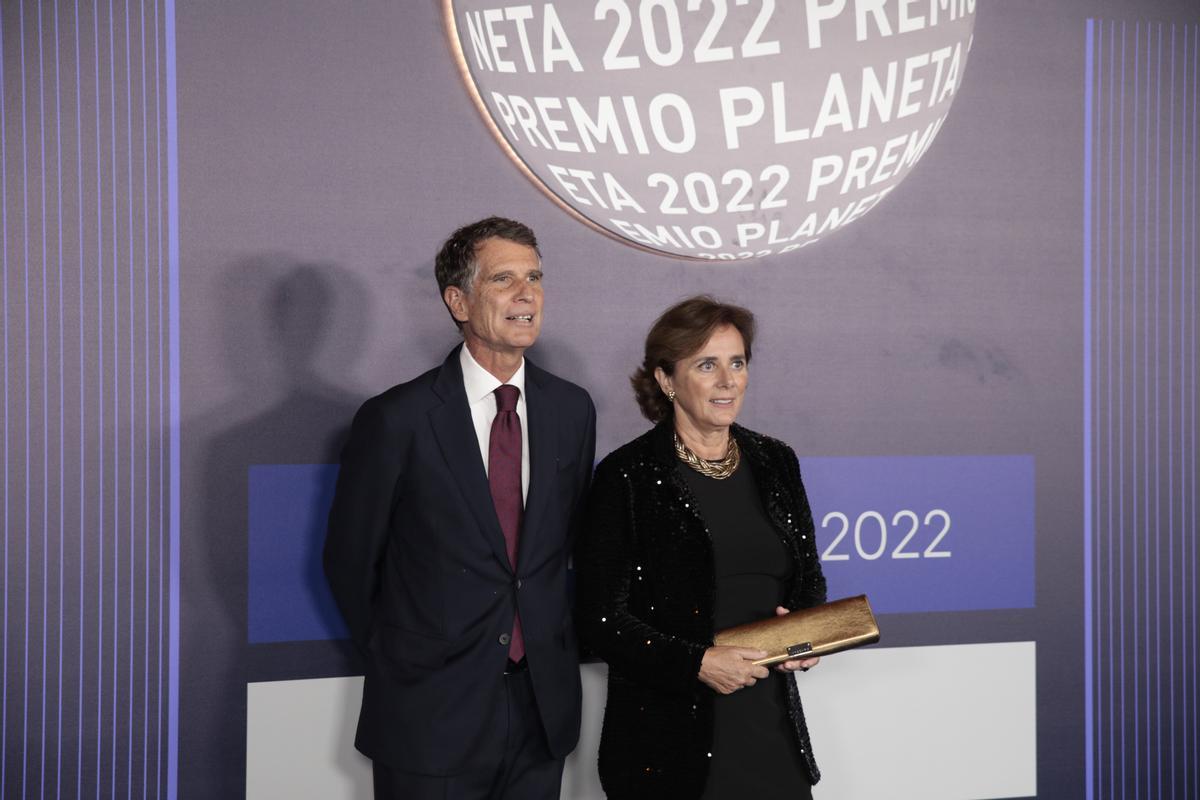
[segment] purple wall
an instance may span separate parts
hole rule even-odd
[[[649,322],[676,298],[703,291],[750,306],[761,326],[742,422],[791,443],[803,461],[819,529],[828,572],[839,592],[877,594],[887,646],[1036,641],[1039,794],[1046,797],[1193,796],[1198,789],[1196,534],[1196,146],[1200,13],[1192,2],[979,2],[968,59],[935,141],[871,213],[794,252],[713,265],[646,252],[595,231],[560,208],[501,149],[461,79],[438,2],[345,4],[319,2],[54,4],[28,1],[3,4],[3,576],[3,796],[65,795],[235,797],[245,793],[246,682],[354,674],[357,667],[313,566],[332,468],[348,419],[362,399],[435,365],[457,341],[432,279],[433,252],[456,225],[496,212],[519,218],[537,230],[545,257],[547,320],[532,359],[589,389],[598,408],[600,455],[644,430],[627,386]],[[656,152],[622,164],[628,184],[652,170],[683,172],[724,156],[706,144],[721,125],[701,102],[698,158]],[[703,95],[710,75],[648,73],[613,89]],[[547,86],[560,93],[598,91],[589,75]],[[178,216],[172,229],[170,176],[178,169]],[[954,524],[935,546],[941,509]],[[912,546],[893,556],[914,518]]]

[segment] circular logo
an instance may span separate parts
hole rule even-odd
[[[665,255],[703,260],[740,260],[799,250],[862,218],[901,182],[933,144],[961,84],[972,39],[975,0],[581,0],[503,5],[494,0],[443,0],[450,41],[468,88],[503,148],[532,180],[578,219],[628,244]]]

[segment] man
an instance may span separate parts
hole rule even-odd
[[[540,332],[543,301],[541,258],[533,231],[515,221],[492,217],[456,230],[437,255],[435,270],[441,295],[464,340],[439,367],[367,401],[357,413],[343,454],[324,552],[325,571],[353,638],[365,654],[365,685],[355,746],[373,760],[376,798],[558,798],[564,759],[577,742],[580,719],[580,683],[576,640],[568,601],[567,566],[576,520],[593,467],[596,413],[587,392],[536,367],[523,356]]]

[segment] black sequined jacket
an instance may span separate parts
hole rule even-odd
[[[694,496],[678,472],[669,420],[610,454],[599,464],[592,485],[587,526],[576,547],[577,627],[583,645],[609,664],[608,696],[599,752],[599,778],[609,798],[697,798],[704,789],[712,738],[714,692],[697,679],[701,661],[714,636],[715,581],[712,542]],[[824,603],[826,588],[815,545],[811,514],[795,453],[784,443],[736,425],[731,428],[743,455],[752,467],[767,514],[795,563],[783,605],[793,609]],[[795,734],[813,784],[819,778],[795,681],[776,681],[785,692]]]

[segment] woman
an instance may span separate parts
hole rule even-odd
[[[655,322],[646,339],[644,363],[631,379],[641,412],[657,426],[607,456],[597,468],[591,495],[589,520],[576,554],[579,632],[584,645],[609,663],[608,698],[599,753],[600,780],[610,799],[653,798],[811,797],[810,786],[819,779],[792,670],[811,668],[818,659],[787,661],[774,672],[752,663],[765,652],[712,645],[715,630],[824,602],[825,586],[813,538],[813,525],[795,454],[786,444],[735,425],[747,385],[755,322],[751,312],[701,295],[672,306]]]

